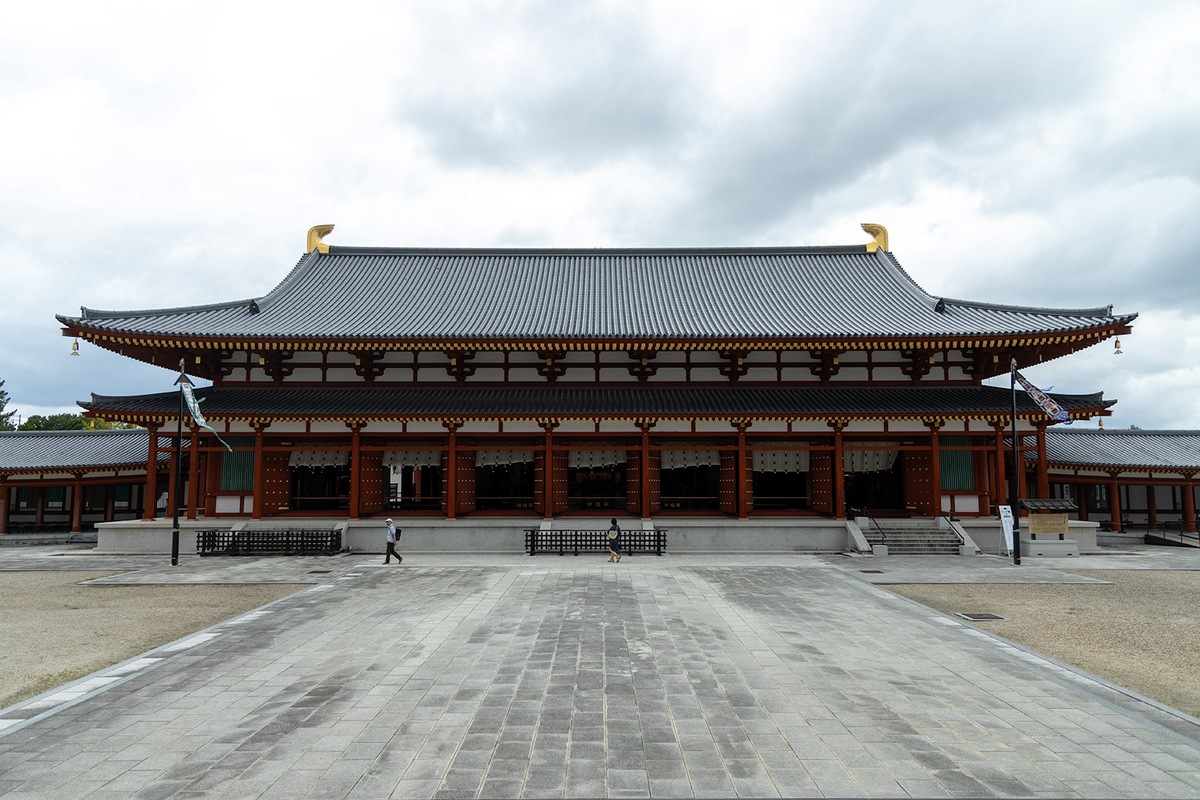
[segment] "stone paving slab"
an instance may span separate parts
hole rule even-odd
[[[187,559],[175,569],[158,557],[132,557],[106,582],[313,581],[315,585],[284,600],[64,688],[68,700],[41,706],[55,693],[0,712],[0,794],[8,797],[581,797],[590,796],[1177,797],[1200,796],[1200,723],[870,585],[866,567],[930,577],[949,568],[987,583],[1009,570],[987,558],[937,559],[793,556],[641,557],[610,564],[596,557],[408,557],[402,567],[375,567],[372,558]],[[20,569],[63,563],[112,565],[114,556],[27,554]]]

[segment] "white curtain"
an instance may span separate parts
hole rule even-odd
[[[394,451],[385,451],[383,458],[383,464],[388,467],[397,468],[409,467],[418,468],[437,466],[441,466],[443,453],[439,450],[398,450]]]
[[[899,450],[854,450],[846,449],[843,454],[845,472],[867,472],[886,471],[892,468],[898,455]],[[855,444],[870,446],[886,446],[893,443],[889,442],[877,442],[863,441]]]
[[[534,454],[532,450],[478,450],[476,454],[476,466],[505,466],[518,463],[529,463],[534,461]]]
[[[681,468],[703,466],[720,466],[720,453],[715,450],[663,450],[660,454],[660,469],[667,470]]]
[[[289,467],[309,467],[342,466],[349,464],[350,456],[349,451],[293,451],[289,457]]]
[[[569,450],[568,455],[568,467],[589,469],[590,468],[609,467],[627,462],[626,451],[622,450]]]
[[[768,450],[754,449],[752,456],[753,471],[757,472],[780,473],[804,473],[810,470],[810,453],[806,450]]]

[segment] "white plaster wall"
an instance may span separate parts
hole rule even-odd
[[[505,421],[503,424],[503,429],[505,433],[544,433],[544,430],[536,422],[530,421]]]

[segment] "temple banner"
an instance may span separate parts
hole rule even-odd
[[[1068,424],[1072,422],[1069,413],[1064,409],[1048,395],[1028,381],[1018,372],[1014,370],[1014,376],[1016,380],[1034,401],[1047,415],[1056,420]]]

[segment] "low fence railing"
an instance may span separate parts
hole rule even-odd
[[[197,554],[201,556],[216,555],[334,555],[342,550],[342,532],[336,530],[282,529],[240,530],[219,529],[215,530],[197,530],[196,535]]]
[[[528,555],[556,551],[560,556],[570,552],[577,556],[580,552],[607,552],[609,544],[607,530],[585,529],[557,530],[525,529],[525,544]],[[669,529],[661,528],[653,530],[622,530],[620,534],[620,549],[622,553],[635,552],[649,552],[661,556],[666,548],[666,536]]]

